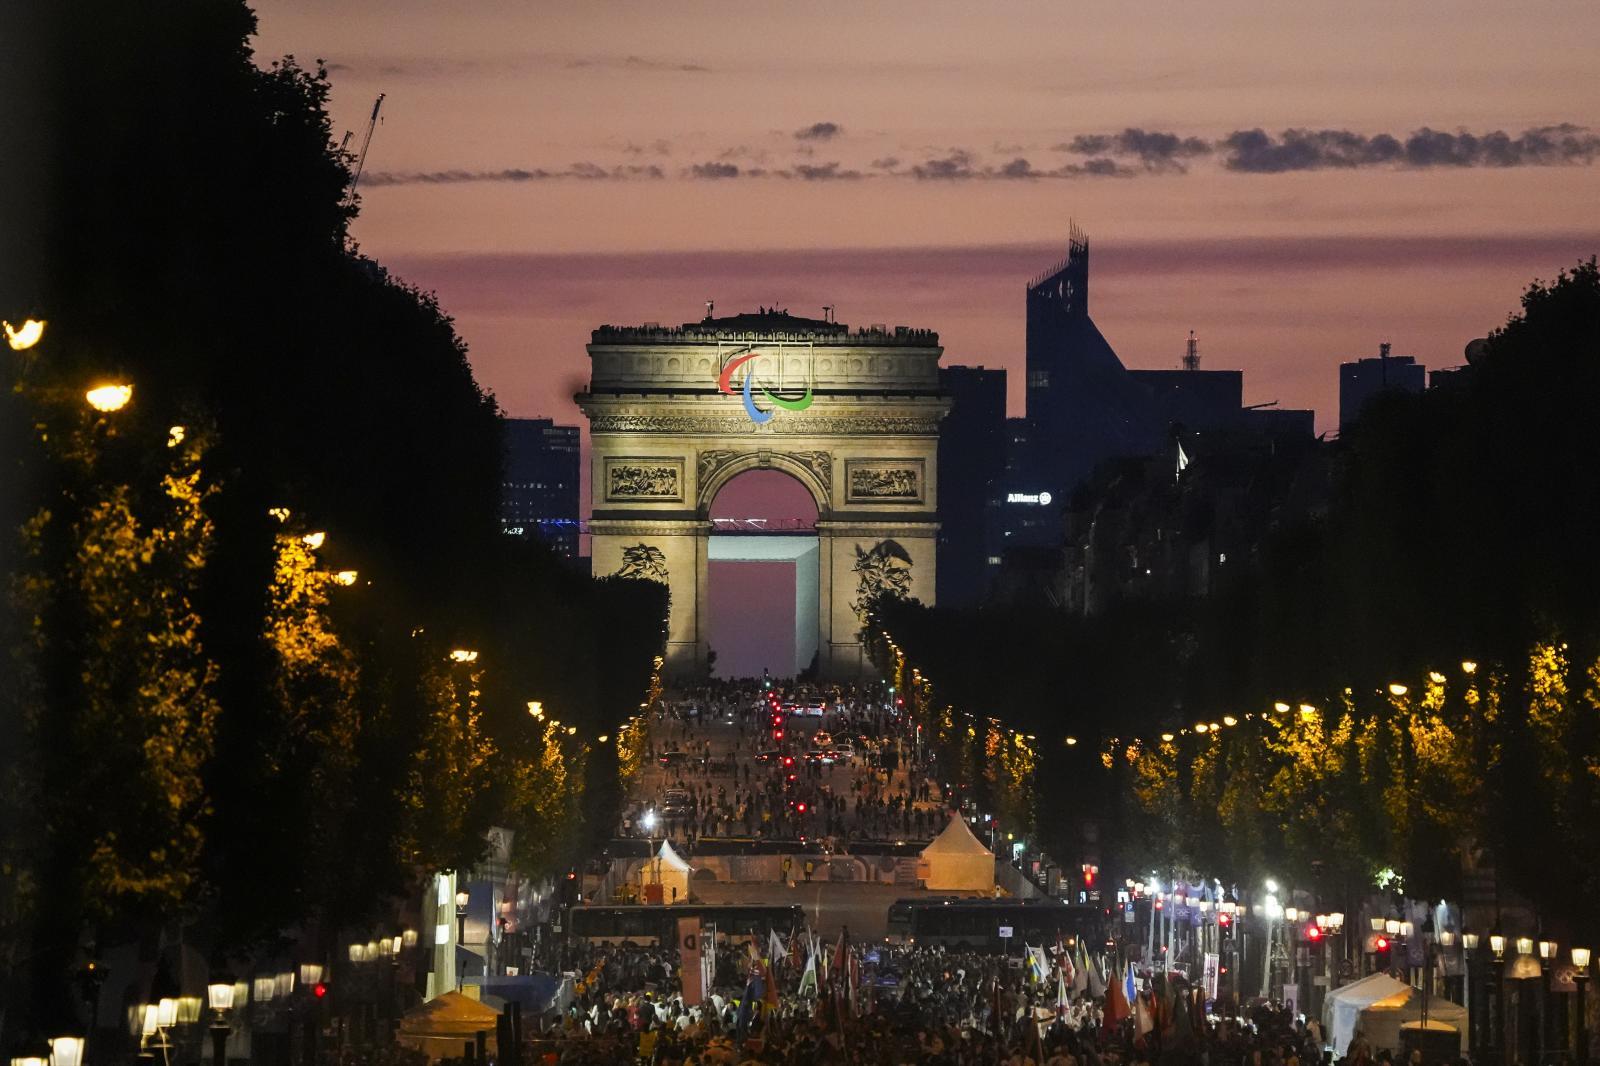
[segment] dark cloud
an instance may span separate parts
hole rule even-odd
[[[862,179],[865,175],[858,170],[843,168],[839,162],[829,162],[825,164],[797,164],[788,170],[776,172],[782,176],[797,178],[808,181],[849,180]]]
[[[1054,146],[1055,150],[1087,156],[1137,158],[1144,169],[1154,172],[1186,172],[1186,160],[1210,154],[1214,146],[1200,138],[1130,127],[1116,134],[1096,134],[1080,135],[1065,143]]]
[[[1569,124],[1532,128],[1514,137],[1500,130],[1478,135],[1464,130],[1451,133],[1424,127],[1401,139],[1389,134],[1366,135],[1342,129],[1289,129],[1274,137],[1259,129],[1235,131],[1219,143],[1226,169],[1250,173],[1275,173],[1323,169],[1348,169],[1385,165],[1419,168],[1450,167],[1499,167],[1589,165],[1600,159],[1600,136],[1585,127]]]
[[[831,121],[818,122],[794,132],[794,136],[797,140],[806,141],[828,141],[840,135],[843,131],[841,126]]]
[[[895,170],[900,164],[900,160],[896,157],[889,156],[873,160],[870,165],[875,169],[890,171]]]
[[[921,180],[953,180],[968,179],[981,176],[981,171],[975,168],[974,156],[968,151],[961,149],[953,149],[944,156],[928,159],[909,168],[911,175]]]
[[[1025,158],[1018,157],[1003,165],[994,172],[996,177],[1008,179],[1030,179],[1045,176],[1033,168],[1029,161]]]
[[[491,171],[452,170],[428,172],[370,172],[362,176],[361,188],[369,188],[419,184],[436,185],[475,183],[520,183],[564,179],[625,181],[630,180],[656,180],[665,178],[665,171],[657,165],[629,165],[605,167],[589,162],[580,162],[559,170],[513,168]]]
[[[684,173],[689,177],[696,179],[727,179],[739,177],[741,172],[738,165],[724,162],[707,162],[693,165]]]

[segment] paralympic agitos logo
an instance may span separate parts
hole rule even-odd
[[[755,381],[756,373],[753,366],[745,366],[761,354],[757,352],[745,354],[732,359],[724,366],[718,380],[718,391],[732,396],[741,392],[745,410],[751,421],[759,425],[770,421],[778,410],[794,412],[807,410],[813,401],[812,388],[808,385],[803,394],[797,398],[792,398],[776,393]],[[742,389],[736,391],[732,378],[744,367]],[[765,409],[757,405],[754,393],[758,389],[767,405]]]

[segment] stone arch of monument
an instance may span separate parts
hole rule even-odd
[[[938,361],[943,352],[933,331],[876,326],[852,331],[844,324],[765,311],[675,326],[601,327],[590,338],[590,386],[575,398],[591,425],[592,514],[590,519],[592,572],[664,580],[671,594],[667,649],[668,670],[690,676],[704,673],[709,635],[707,564],[712,550],[711,504],[722,487],[748,469],[778,469],[799,480],[817,503],[815,609],[809,612],[809,586],[801,586],[796,618],[809,629],[821,676],[849,680],[871,672],[860,643],[861,605],[874,594],[908,595],[932,603],[935,585],[938,426],[949,405],[938,384]]]

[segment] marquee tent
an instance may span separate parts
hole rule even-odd
[[[1421,990],[1384,974],[1375,974],[1331,992],[1324,1002],[1323,1019],[1326,1032],[1336,1054],[1343,1056],[1357,1031],[1364,1036],[1374,1050],[1400,1051],[1402,1026],[1419,1029],[1422,1016],[1423,997]],[[1466,1009],[1442,996],[1434,995],[1427,999],[1428,1027],[1430,1031],[1449,1030],[1455,1032],[1461,1053],[1465,1054]]]
[[[666,903],[687,902],[689,898],[689,882],[691,871],[690,865],[677,854],[668,841],[663,840],[657,855],[643,862],[639,869],[639,883],[646,898],[654,898],[649,886],[660,885],[660,901]]]
[[[957,813],[940,834],[920,853],[919,872],[926,888],[931,890],[992,892],[995,884],[995,862],[993,854],[976,839],[961,816]]]
[[[491,1055],[496,1053],[497,1011],[457,991],[450,991],[422,1004],[405,1014],[400,1023],[397,1038],[400,1043],[424,1052],[431,1061],[462,1057],[465,1044],[473,1041],[478,1031],[487,1033],[487,1049]]]

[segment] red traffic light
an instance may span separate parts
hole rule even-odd
[[[774,731],[774,738],[778,740],[782,740],[784,736],[784,732],[781,728]]]
[[[1229,914],[1223,913],[1218,915],[1217,920],[1219,926],[1226,927],[1230,925],[1232,920],[1231,916]]]
[[[785,756],[783,759],[783,765],[786,767],[791,767],[794,763],[793,757],[789,756]]]
[[[577,875],[576,875],[575,871],[570,871],[567,875],[567,880],[575,880]]]
[[[1323,934],[1321,929],[1314,924],[1306,926],[1305,932],[1306,938],[1311,941],[1316,941],[1320,940]]]
[[[804,802],[799,802],[796,806],[797,811],[802,814],[806,812],[807,808],[807,804]]]
[[[313,985],[312,992],[314,997],[318,999],[324,998],[328,992],[328,987],[327,983],[319,981]]]
[[[1380,936],[1375,939],[1375,950],[1380,953],[1388,951],[1390,946],[1389,941],[1384,937]]]

